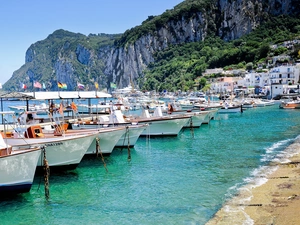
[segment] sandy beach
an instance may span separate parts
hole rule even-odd
[[[287,148],[285,152],[289,155],[288,160],[281,160],[284,162],[274,162],[268,167],[270,168],[269,173],[264,175],[261,180],[265,180],[259,185],[249,184],[241,188],[238,195],[225,204],[206,225],[236,224],[275,225],[296,225],[300,224],[300,218],[299,214],[300,206],[300,144],[298,138],[294,143]]]

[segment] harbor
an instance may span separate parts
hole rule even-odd
[[[182,129],[177,136],[153,137],[146,136],[139,138],[133,148],[130,148],[130,160],[127,147],[115,148],[109,156],[84,156],[75,170],[69,170],[61,172],[50,172],[49,181],[49,198],[45,198],[43,175],[36,175],[30,192],[12,197],[5,197],[0,200],[2,224],[20,223],[19,218],[23,215],[29,215],[34,207],[34,212],[30,217],[26,216],[22,220],[24,224],[64,223],[75,224],[85,223],[90,224],[104,223],[109,224],[152,224],[156,223],[171,224],[206,224],[222,206],[239,193],[240,189],[253,180],[259,181],[270,170],[262,168],[272,168],[271,163],[276,162],[285,162],[289,154],[285,153],[286,148],[294,142],[298,135],[300,110],[279,109],[278,103],[267,107],[256,107],[248,109],[241,113],[227,113],[217,114],[213,120],[194,129]],[[239,199],[243,202],[247,203],[246,199]]]
[[[105,3],[101,1],[65,2],[55,0],[35,2],[7,1],[2,6],[3,35],[0,73],[0,225],[23,224],[89,224],[151,225],[155,224],[212,225],[299,225],[300,191],[300,8],[298,1],[227,1],[182,0],[130,2],[114,0]]]

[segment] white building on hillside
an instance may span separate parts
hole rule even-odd
[[[225,93],[229,92],[233,89],[240,88],[254,88],[260,92],[265,92],[263,93],[269,94],[273,97],[280,94],[285,94],[290,92],[289,89],[295,89],[294,86],[297,86],[297,90],[298,89],[300,73],[300,66],[298,65],[295,66],[291,65],[285,65],[278,67],[272,68],[269,72],[255,73],[257,72],[246,73],[244,78],[239,77],[224,77],[216,78],[216,82],[211,83],[211,90],[217,93]]]
[[[270,79],[271,84],[290,84],[295,85],[293,84],[298,84],[299,78],[299,68],[291,65],[285,65],[287,66],[282,66],[273,68],[269,71]]]
[[[250,73],[246,74],[245,78],[244,79],[244,87],[248,87],[246,88],[253,87],[262,87],[270,85],[269,80],[269,74],[265,72],[263,73]]]
[[[211,90],[216,93],[229,93],[233,91],[234,91],[234,89],[241,87],[243,87],[243,78],[237,77],[219,77],[221,78],[217,78],[217,81],[211,84]]]

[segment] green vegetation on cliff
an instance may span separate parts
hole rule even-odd
[[[125,46],[129,44],[133,43],[141,37],[145,35],[152,34],[161,28],[166,26],[168,22],[173,21],[179,21],[183,18],[191,18],[198,12],[204,12],[204,14],[211,14],[211,10],[215,8],[214,7],[216,0],[186,0],[176,6],[171,10],[166,10],[163,14],[156,16],[148,16],[148,19],[142,22],[142,25],[132,28],[126,31],[120,38],[115,41],[115,45],[119,47],[121,46]],[[215,32],[212,28],[208,31]]]
[[[226,42],[217,37],[209,37],[204,41],[171,46],[167,49],[156,53],[154,62],[150,64],[145,72],[145,77],[140,79],[140,85],[143,90],[154,90],[161,91],[165,89],[170,91],[174,91],[180,89],[185,91],[193,89],[196,83],[195,79],[201,77],[207,68],[216,68],[225,67],[233,69],[246,69],[246,65],[251,62],[255,65],[259,63],[266,63],[269,58],[286,52],[295,58],[299,57],[298,53],[300,49],[299,45],[294,46],[294,50],[290,51],[285,47],[281,47],[271,50],[270,45],[280,44],[285,41],[289,40],[300,39],[300,19],[282,16],[278,17],[272,18],[267,22],[251,33],[241,38],[230,42]]]
[[[74,80],[67,86],[74,90],[76,86],[76,81],[86,84],[91,84],[98,80],[100,76],[105,77],[103,71],[104,65],[102,61],[97,59],[97,52],[100,47],[107,46],[112,46],[115,39],[120,37],[120,34],[111,35],[109,34],[101,34],[95,35],[91,34],[87,36],[79,33],[74,33],[60,29],[49,35],[45,40],[39,41],[31,45],[27,51],[26,56],[26,63],[18,70],[14,73],[12,78],[2,86],[4,89],[13,91],[20,90],[20,83],[25,83],[30,90],[34,90],[32,86],[34,81],[38,81],[45,84],[48,90],[57,90],[57,82],[66,82],[66,80],[58,80],[54,71],[56,70],[58,60],[64,62],[66,66],[72,65],[74,76]],[[80,46],[95,53],[93,61],[88,68],[86,64],[89,62],[80,62],[76,52],[78,46]],[[102,86],[106,87],[106,83]]]

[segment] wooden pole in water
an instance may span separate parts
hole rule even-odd
[[[128,159],[130,162],[131,158],[130,145],[129,132],[129,128],[127,125],[126,130],[126,131],[128,138]]]
[[[45,192],[45,196],[47,200],[48,200],[50,196],[49,187],[49,180],[50,170],[48,162],[46,158],[46,153],[45,146],[42,147],[43,155],[43,159],[44,175],[44,180]]]
[[[190,128],[192,135],[193,138],[194,136],[194,132],[193,125],[192,116],[190,119]]]
[[[99,149],[99,138],[96,138],[96,157],[98,157]]]

